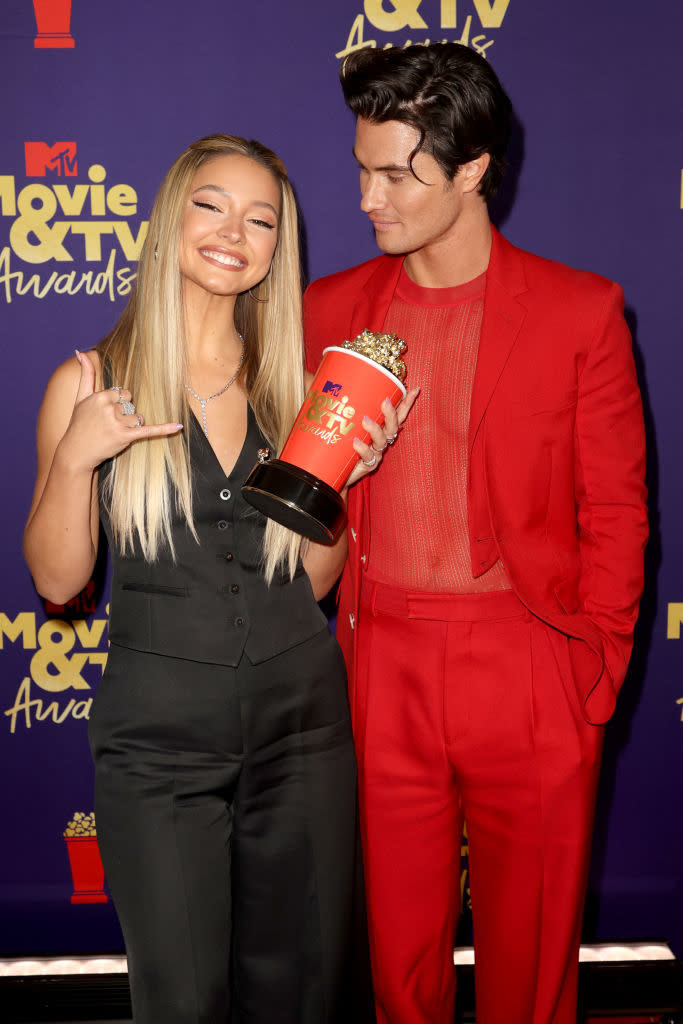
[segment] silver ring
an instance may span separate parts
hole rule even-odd
[[[121,401],[124,416],[125,415],[131,415],[135,414],[135,406],[133,402],[127,401]]]
[[[383,453],[386,449],[388,445],[388,440],[385,440],[385,442],[381,449],[377,449],[373,443],[371,446],[373,450],[373,451],[379,454]]]
[[[376,464],[377,460],[377,456],[375,455],[374,454],[370,460],[361,460],[365,466],[369,467],[373,467]]]
[[[120,393],[122,389],[122,387],[117,385],[113,385],[110,389],[118,393]]]
[[[137,413],[136,417],[137,421],[137,428],[141,428],[143,425],[143,420],[141,415]]]
[[[386,444],[388,445],[392,445],[396,440],[398,436],[398,429],[397,432],[391,436],[387,436],[386,440]]]

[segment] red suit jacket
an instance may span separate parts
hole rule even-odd
[[[509,244],[494,228],[469,426],[468,515],[473,576],[477,577],[501,557],[513,589],[531,613],[567,635],[577,689],[587,721],[598,725],[609,718],[626,671],[643,583],[643,552],[647,537],[644,434],[641,403],[620,287],[601,277],[532,255]],[[353,337],[363,329],[382,330],[402,264],[402,257],[383,256],[312,283],[304,298],[304,318],[309,368],[317,369],[324,347]],[[340,584],[337,632],[353,685],[355,651],[354,634],[362,574],[368,565],[370,525],[367,477],[349,492],[349,553]],[[407,342],[408,384],[419,385],[410,379],[409,338]]]

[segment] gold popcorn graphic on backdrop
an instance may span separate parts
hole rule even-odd
[[[95,812],[88,814],[81,812],[75,812],[72,819],[68,823],[63,835],[65,837],[96,837]]]

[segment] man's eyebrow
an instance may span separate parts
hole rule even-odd
[[[409,164],[400,164],[392,163],[373,168],[374,170],[384,172],[410,172],[411,169]],[[367,169],[358,158],[354,149],[352,152],[355,160],[360,168]]]
[[[217,185],[208,183],[197,187],[193,192],[193,195],[198,192],[204,190],[209,190],[232,199],[232,194],[227,190]],[[277,218],[278,215],[276,210],[269,202],[258,200],[253,200],[252,205],[265,207],[271,210]]]

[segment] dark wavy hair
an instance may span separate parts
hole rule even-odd
[[[383,49],[364,48],[347,55],[340,68],[340,78],[346,102],[356,116],[377,123],[394,120],[412,125],[419,133],[419,140],[410,157],[410,166],[415,155],[422,150],[432,155],[448,178],[452,179],[462,165],[486,153],[490,155],[490,163],[479,185],[479,191],[487,201],[494,196],[502,180],[510,133],[511,103],[488,61],[464,45],[447,42]]]

